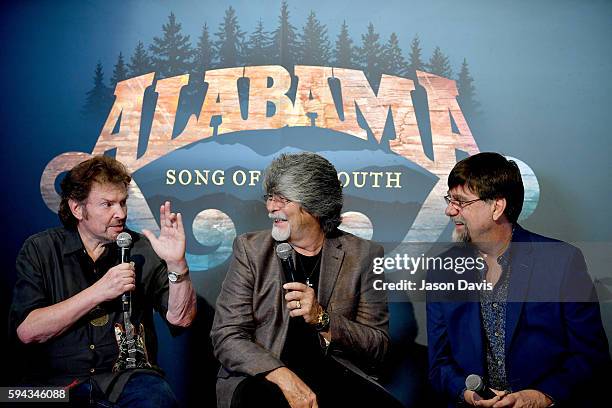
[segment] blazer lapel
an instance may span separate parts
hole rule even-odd
[[[532,249],[531,242],[523,240],[524,230],[517,225],[515,232],[514,246],[511,250],[511,273],[508,292],[508,299],[506,313],[505,348],[506,356],[510,346],[522,312],[525,301],[529,291],[531,276],[533,272],[532,264],[533,260],[531,255]]]
[[[467,310],[469,330],[470,336],[472,341],[471,342],[474,352],[473,356],[484,356],[483,335],[482,321],[479,302],[469,302],[466,306]],[[477,368],[484,374],[484,358],[475,359],[474,363],[477,364]]]
[[[468,324],[468,331],[470,335],[475,357],[476,356],[484,356],[483,337],[483,331],[480,306],[480,298],[477,292],[470,291],[467,301],[464,305],[465,310],[461,313],[465,313]],[[467,271],[464,278],[470,282],[477,283],[481,281],[479,273],[475,270]],[[479,370],[484,373],[484,362],[482,359],[477,362]]]
[[[318,302],[326,309],[341,268],[345,253],[342,249],[342,245],[339,238],[326,238],[322,251],[321,267],[318,291]]]

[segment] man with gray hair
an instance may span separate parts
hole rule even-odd
[[[380,364],[388,349],[388,312],[385,293],[373,290],[373,258],[383,256],[383,247],[339,230],[343,199],[336,169],[324,158],[314,153],[282,154],[271,163],[264,176],[265,203],[272,222],[272,230],[243,234],[234,241],[232,260],[217,302],[216,313],[211,334],[215,354],[222,364],[217,381],[218,407],[270,407],[367,406],[374,402],[381,407],[397,404],[370,375]],[[289,250],[292,276],[288,273],[274,249],[283,245]]]

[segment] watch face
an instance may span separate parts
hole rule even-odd
[[[328,329],[330,322],[329,315],[327,312],[323,312],[319,318],[319,320],[316,325],[315,329],[318,331],[325,331]]]
[[[168,279],[172,282],[176,282],[178,279],[178,277],[176,273],[170,272],[168,275]]]

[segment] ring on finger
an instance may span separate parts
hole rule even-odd
[[[297,309],[301,309],[301,303],[298,299],[297,301],[296,306]]]

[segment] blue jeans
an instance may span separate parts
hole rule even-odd
[[[70,397],[71,406],[80,407],[113,408],[166,408],[177,408],[178,404],[177,400],[172,390],[166,380],[156,375],[139,373],[131,376],[129,380],[125,385],[116,403],[111,403],[104,394],[95,384],[90,381],[81,383],[71,390]]]

